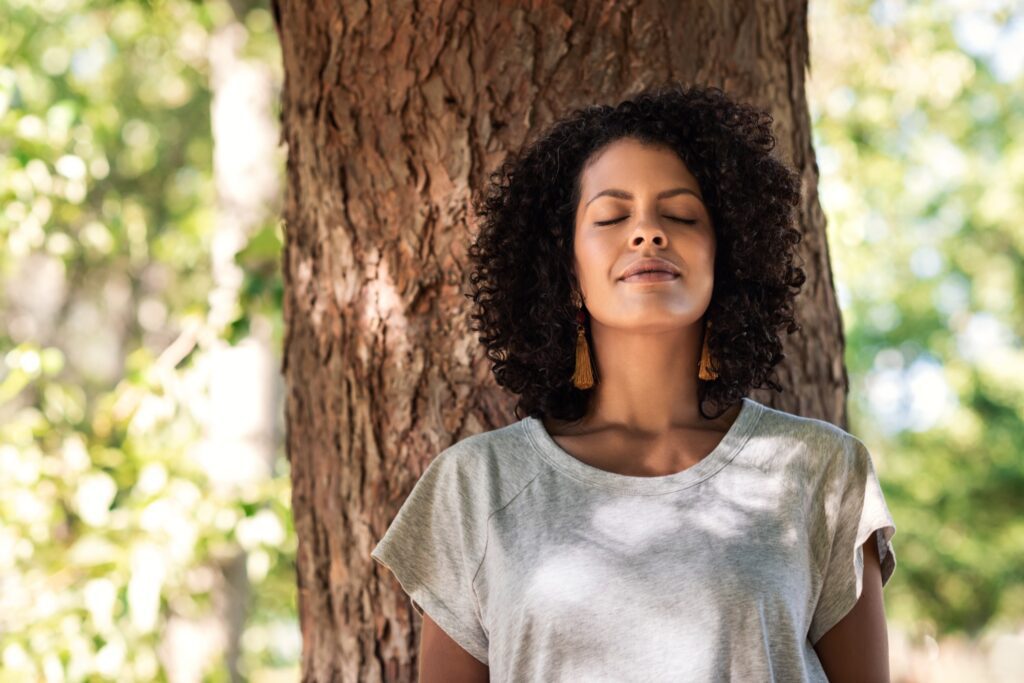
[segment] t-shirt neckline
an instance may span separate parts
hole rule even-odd
[[[618,474],[588,465],[562,449],[548,432],[540,418],[528,416],[520,422],[532,445],[547,462],[560,471],[587,484],[614,491],[643,494],[659,494],[687,488],[714,475],[728,464],[740,451],[753,433],[765,406],[752,399],[743,396],[741,409],[733,423],[715,448],[698,463],[678,472],[667,475],[647,477]]]

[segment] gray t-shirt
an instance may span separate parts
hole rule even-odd
[[[744,397],[741,411],[719,445],[698,464],[668,476],[642,477],[621,475],[587,465],[560,448],[537,418],[528,417],[504,427],[465,438],[442,451],[425,470],[371,556],[394,574],[419,614],[425,612],[470,654],[489,666],[491,681],[597,682],[654,681],[828,681],[812,645],[852,609],[862,591],[863,542],[876,535],[884,585],[897,565],[891,540],[896,530],[867,449],[859,439],[828,422],[784,412]]]

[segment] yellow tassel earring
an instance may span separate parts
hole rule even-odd
[[[718,378],[718,373],[712,368],[712,364],[708,341],[709,334],[711,323],[708,319],[704,336],[701,358],[698,367],[698,375],[701,380],[712,380]]]
[[[575,368],[573,378],[573,385],[580,389],[590,389],[594,384],[589,348],[586,340],[584,327],[585,315],[582,308],[582,300],[576,305],[580,306],[577,313],[577,335]]]

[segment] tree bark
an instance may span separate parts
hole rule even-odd
[[[803,177],[801,253],[808,278],[796,311],[805,331],[788,338],[779,377],[787,392],[756,391],[752,396],[776,407],[846,426],[842,325],[833,287],[804,82],[808,59],[807,6],[803,0],[745,0],[727,3],[545,1],[314,3],[273,0],[285,65],[281,138],[288,148],[284,255],[286,341],[282,368],[287,386],[287,450],[292,468],[304,681],[414,681],[420,622],[394,578],[377,570],[369,554],[429,461],[442,449],[466,436],[510,423],[514,398],[497,388],[467,318],[469,304],[460,285],[468,261],[470,195],[508,152],[571,108],[595,102],[615,102],[640,88],[670,79],[711,84],[772,111],[781,153]]]

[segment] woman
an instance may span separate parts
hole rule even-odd
[[[458,441],[432,460],[371,556],[394,573],[424,621],[420,658],[420,681],[880,681],[889,679],[882,589],[897,564],[891,541],[896,529],[863,442],[832,424],[770,408],[746,396],[751,387],[781,389],[771,372],[783,358],[778,331],[797,332],[792,303],[806,275],[793,261],[800,234],[792,224],[800,196],[799,177],[771,154],[775,142],[768,113],[732,101],[719,89],[668,85],[612,105],[577,109],[503,164],[474,203],[482,229],[471,249],[473,318],[499,384],[518,396],[516,423]]]

